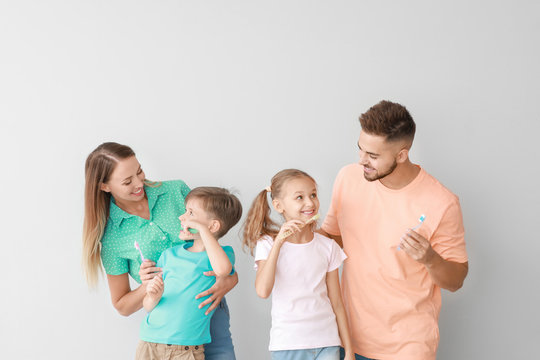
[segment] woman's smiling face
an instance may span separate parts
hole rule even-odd
[[[117,203],[136,202],[143,200],[145,195],[144,188],[144,184],[145,174],[140,165],[136,157],[133,156],[119,161],[112,173],[108,182],[101,185],[101,190],[111,193]]]

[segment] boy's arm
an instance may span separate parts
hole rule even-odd
[[[326,276],[326,281],[328,294],[334,313],[335,313],[338,327],[339,335],[341,339],[342,345],[345,350],[345,360],[354,360],[354,353],[352,349],[352,345],[346,312],[342,301],[339,280],[339,269],[335,269],[335,270],[328,272]]]
[[[217,277],[226,276],[230,274],[232,270],[232,265],[227,255],[214,236],[207,227],[201,227],[199,230],[201,238],[204,244],[207,254],[209,258],[212,269]]]
[[[161,273],[160,275],[155,276],[153,280],[151,280],[147,286],[146,290],[146,294],[143,300],[143,307],[147,312],[151,312],[159,302],[163,294],[164,288],[164,284]]]

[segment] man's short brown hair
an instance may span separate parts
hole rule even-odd
[[[369,110],[360,116],[359,120],[363,131],[371,135],[382,136],[388,141],[408,140],[412,143],[415,133],[415,122],[406,108],[398,103],[394,103],[389,101],[383,100],[369,109]]]
[[[242,206],[238,198],[227,189],[216,187],[197,187],[189,192],[185,199],[186,204],[189,199],[196,198],[201,200],[204,210],[209,213],[209,215],[220,222],[220,229],[215,235],[218,239],[225,235],[240,219],[242,214]]]

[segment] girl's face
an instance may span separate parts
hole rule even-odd
[[[144,189],[144,183],[145,175],[138,161],[135,156],[133,156],[119,161],[112,173],[108,182],[101,185],[101,191],[110,192],[117,203],[134,202],[143,200],[145,194]]]
[[[298,177],[287,181],[283,186],[280,198],[273,200],[274,208],[283,215],[286,221],[293,220],[299,220],[305,222],[318,213],[319,207],[319,202],[317,194],[316,184],[310,179],[306,177]]]

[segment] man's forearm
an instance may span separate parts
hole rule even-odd
[[[444,260],[440,255],[435,252],[431,260],[427,263],[425,265],[433,281],[440,287],[453,292],[461,288],[464,280],[468,272],[468,262],[462,263]]]

